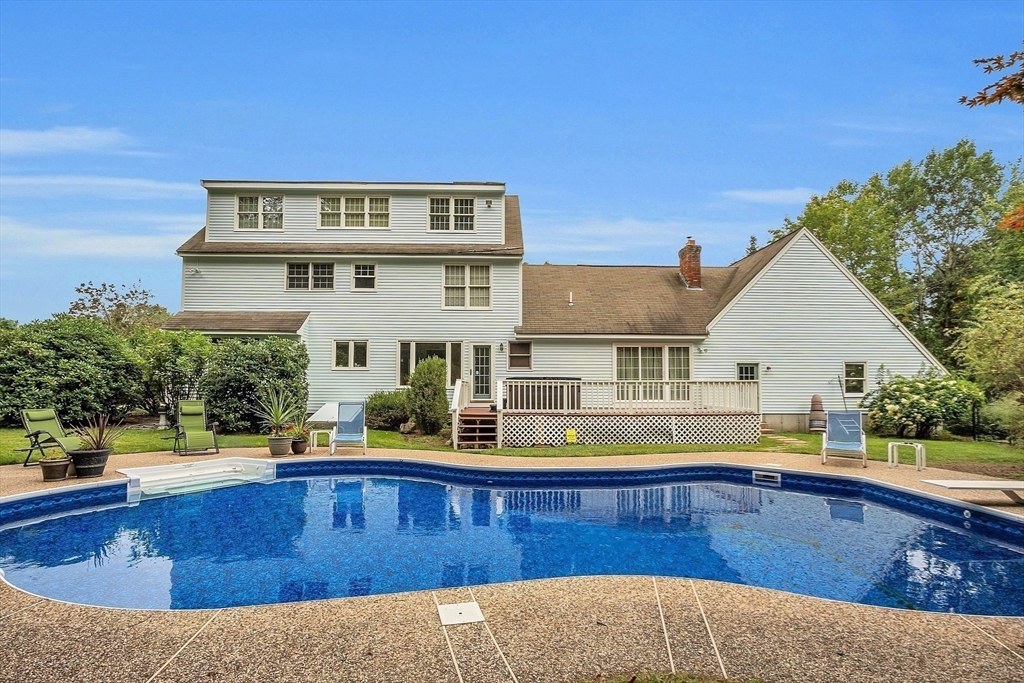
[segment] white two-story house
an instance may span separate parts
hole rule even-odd
[[[525,265],[519,199],[494,182],[410,183],[202,181],[208,193],[206,226],[177,250],[182,260],[182,309],[165,327],[196,329],[213,336],[282,334],[302,339],[309,353],[309,410],[331,401],[361,400],[374,391],[404,387],[417,362],[432,355],[446,359],[457,438],[464,445],[588,442],[748,442],[757,440],[763,420],[774,428],[805,429],[811,395],[821,394],[827,409],[852,408],[874,385],[880,367],[906,375],[941,364],[808,231],[799,230],[730,265],[713,268],[700,264],[700,247],[691,240],[678,251],[679,267]]]

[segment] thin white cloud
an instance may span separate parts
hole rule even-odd
[[[116,233],[108,230],[41,226],[5,216],[0,216],[0,239],[5,257],[22,256],[47,257],[88,257],[154,259],[173,257],[176,249],[196,229],[194,224],[186,225],[191,216],[183,216],[175,229],[164,229],[139,233]],[[171,228],[172,222],[165,226]]]
[[[685,220],[647,221],[631,218],[612,221],[600,219],[573,222],[545,219],[530,222],[530,227],[526,229],[527,261],[535,263],[550,259],[580,263],[579,255],[609,263],[635,259],[642,256],[641,252],[653,252],[666,255],[662,262],[670,262],[689,236],[693,236],[700,244],[728,246],[739,245],[742,240],[736,235],[748,235],[752,232],[763,233],[766,225],[743,222],[712,222]]]
[[[135,139],[115,128],[93,128],[81,126],[62,126],[44,130],[28,130],[0,129],[0,155],[22,155],[85,152],[96,152],[105,153],[130,152],[136,144]]]
[[[199,183],[188,183],[168,182],[137,178],[62,175],[58,176],[31,176],[5,175],[0,177],[0,191],[7,197],[49,197],[57,195],[69,195],[84,194],[98,197],[118,199],[179,198],[191,198],[201,195],[203,190]]]
[[[766,204],[805,204],[816,191],[802,186],[790,189],[748,190],[729,190],[721,193],[724,197],[744,202]]]

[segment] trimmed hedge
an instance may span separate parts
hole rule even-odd
[[[7,427],[21,427],[20,410],[30,408],[55,408],[63,421],[74,425],[100,412],[120,417],[137,406],[143,393],[141,370],[127,341],[96,318],[59,315],[50,319],[13,327],[0,327],[0,424]]]
[[[406,390],[400,390],[375,392],[367,397],[365,410],[367,427],[370,429],[390,431],[398,431],[402,424],[408,422],[410,416]]]
[[[287,389],[304,409],[308,401],[308,388],[306,375],[309,359],[304,343],[274,336],[261,339],[232,339],[213,344],[205,375],[199,384],[199,394],[206,402],[208,419],[219,422],[220,429],[227,432],[245,432],[258,433],[263,426],[257,414],[260,399],[270,386]]]

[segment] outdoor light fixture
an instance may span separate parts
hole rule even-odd
[[[487,209],[492,207],[492,201],[491,199],[488,199],[486,200],[485,201]]]
[[[196,275],[201,274],[202,271],[199,268],[195,267],[190,267],[185,270],[186,274],[191,275]]]
[[[498,350],[500,352],[504,352],[504,343],[499,343]]]

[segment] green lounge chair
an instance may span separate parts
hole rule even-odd
[[[80,448],[81,440],[76,436],[65,431],[55,410],[51,409],[27,410],[20,410],[22,420],[30,445],[29,449],[16,449],[20,451],[28,451],[23,466],[39,463],[29,463],[33,452],[37,449],[42,457],[47,449],[57,447],[61,448],[65,453]]]
[[[200,400],[182,400],[178,402],[176,431],[173,450],[180,455],[194,455],[210,452],[219,453],[216,435],[217,422],[211,423],[208,431],[204,402]]]

